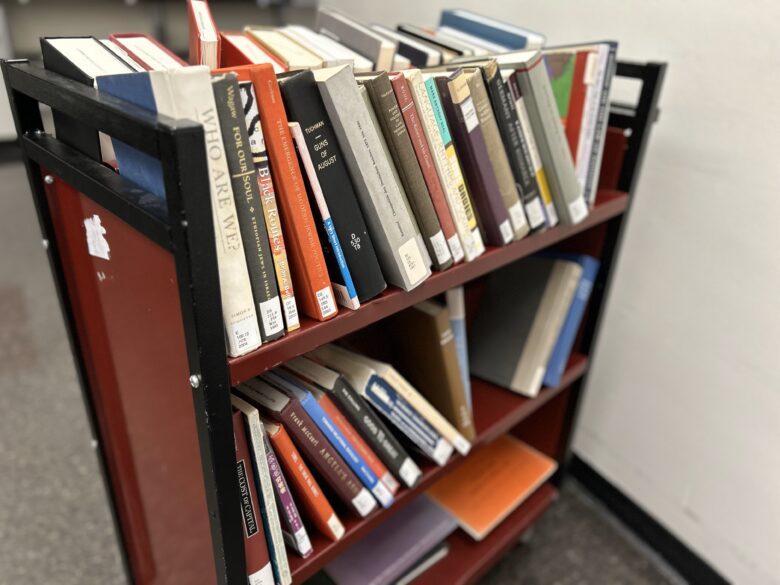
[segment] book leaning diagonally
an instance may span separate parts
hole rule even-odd
[[[203,124],[204,130],[217,256],[224,324],[229,355],[235,357],[253,350],[261,345],[260,331],[252,294],[229,173],[208,67],[191,67],[183,69],[149,72],[158,112],[176,119],[191,119]]]

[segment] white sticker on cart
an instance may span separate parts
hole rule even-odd
[[[106,260],[110,260],[110,248],[106,236],[106,230],[102,225],[100,217],[96,214],[84,220],[84,226],[86,233],[87,244],[89,255]]]

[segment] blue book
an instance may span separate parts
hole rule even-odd
[[[548,362],[543,382],[546,387],[556,387],[560,384],[578,331],[601,263],[594,258],[586,255],[559,253],[544,254],[551,258],[575,262],[582,266],[582,274],[576,292]]]
[[[383,507],[387,508],[393,503],[394,499],[387,487],[377,477],[353,447],[333,421],[321,407],[305,382],[285,370],[266,372],[262,377],[289,397],[298,399],[305,411],[363,484],[371,491]]]
[[[439,26],[446,26],[514,50],[530,47],[542,47],[546,40],[545,36],[539,33],[474,13],[467,10],[458,9],[442,10]]]
[[[162,166],[160,161],[118,140],[112,138],[112,142],[116,156],[120,174],[152,194],[164,200],[165,192]],[[153,113],[158,113],[148,72],[140,72],[102,76],[96,78],[98,90],[131,103]]]
[[[446,303],[449,315],[451,328],[454,336],[460,373],[463,381],[466,401],[469,410],[473,415],[473,408],[468,355],[468,347],[465,317],[465,307],[464,290],[462,286],[459,286],[446,291]]]

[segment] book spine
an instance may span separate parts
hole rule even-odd
[[[271,561],[262,522],[259,518],[259,500],[255,485],[255,479],[244,426],[243,415],[236,411],[233,415],[233,426],[236,456],[238,482],[240,491],[245,554],[248,581],[253,585],[274,585],[274,576]]]
[[[281,421],[300,448],[307,455],[310,462],[344,503],[361,517],[367,516],[376,506],[376,501],[369,491],[363,487],[358,479],[308,415],[298,400],[291,400],[287,407],[281,412]]]
[[[494,60],[488,65],[481,68],[493,106],[498,127],[505,146],[510,164],[518,190],[521,195],[523,205],[530,229],[535,230],[542,228],[546,225],[545,213],[535,176],[524,139],[521,134],[515,106],[510,97],[508,89],[502,79]]]
[[[307,516],[322,534],[334,541],[340,540],[345,531],[343,525],[322,492],[319,485],[283,427],[279,426],[276,432],[269,435],[270,440],[287,477],[291,483]]]
[[[464,251],[459,237],[440,181],[436,169],[418,112],[411,93],[407,79],[401,73],[390,76],[391,83],[419,165],[429,194],[451,253],[454,263],[460,263],[464,258]]]
[[[507,210],[501,197],[500,190],[491,164],[475,107],[466,82],[465,76],[461,73],[458,77],[451,79],[438,76],[435,80],[439,88],[440,99],[455,139],[460,161],[482,225],[488,243],[495,246],[505,245],[513,240],[514,236]]]
[[[463,286],[459,286],[446,291],[446,302],[458,357],[459,368],[465,391],[466,402],[469,412],[473,413],[473,409],[470,374],[469,370],[468,347],[466,328],[466,320],[464,290]]]
[[[250,280],[257,312],[260,316],[262,340],[273,340],[284,334],[284,323],[281,305],[269,251],[269,240],[264,220],[261,215],[256,173],[249,148],[249,138],[244,119],[239,87],[236,79],[226,76],[212,81],[228,166],[232,180],[233,192]]]
[[[318,209],[322,222],[320,232],[320,241],[328,243],[322,246],[331,279],[331,283],[338,303],[352,310],[358,309],[360,305],[355,287],[325,199],[299,123],[290,121],[289,125],[299,158],[299,162],[302,166],[307,180],[307,189],[310,201]]]
[[[283,535],[285,542],[304,558],[310,555],[313,549],[310,540],[290,491],[278,460],[268,438],[264,435],[263,439],[266,453],[268,470],[269,471],[276,503],[283,525]]]
[[[355,450],[335,424],[312,395],[308,394],[300,402],[309,416],[319,428],[321,432],[347,464],[352,471],[386,509],[394,502],[392,495]]]
[[[388,383],[377,376],[372,379],[365,391],[365,397],[371,404],[422,451],[427,456],[438,465],[444,466],[452,453],[453,447]]]
[[[505,146],[498,128],[495,114],[480,69],[475,69],[467,75],[469,90],[484,138],[488,157],[494,172],[502,199],[507,210],[514,235],[514,239],[519,239],[528,234],[529,230],[519,192],[516,185],[507,153],[507,147]]]
[[[453,264],[452,256],[435,210],[420,167],[417,161],[402,115],[387,74],[383,72],[378,76],[364,81],[375,113],[383,132],[394,163],[423,236],[436,270],[444,270]]]
[[[322,321],[332,318],[338,313],[327,270],[291,137],[276,78],[270,65],[258,65],[251,72],[258,102],[261,121],[266,134],[268,152],[278,194],[283,230],[289,245],[293,281],[295,285],[296,298],[302,311],[315,320]]]
[[[342,410],[350,419],[367,442],[372,446],[374,451],[391,471],[398,478],[408,487],[414,487],[421,475],[421,471],[398,441],[381,420],[350,385],[340,379],[332,390],[333,398]]]
[[[322,190],[323,195],[331,214],[334,229],[339,241],[360,302],[374,297],[387,287],[379,263],[373,240],[366,226],[366,222],[334,131],[333,125],[325,109],[312,72],[304,71],[280,80],[280,88],[289,119],[300,124],[305,142]]]
[[[437,132],[444,151],[444,161],[440,168],[445,176],[440,175],[443,181],[448,181],[450,200],[454,199],[458,201],[465,214],[467,228],[471,234],[472,248],[472,259],[484,253],[484,246],[472,200],[465,182],[455,148],[444,113],[434,78],[430,78],[424,81],[424,86],[430,105]]]
[[[253,160],[255,167],[260,200],[267,231],[286,327],[288,332],[298,329],[300,325],[286,250],[267,153],[254,90],[251,82],[240,83],[245,118]]]
[[[586,179],[586,184],[589,188],[588,203],[593,204],[597,193],[605,140],[608,125],[609,99],[611,85],[616,69],[616,56],[617,46],[611,42],[606,49],[607,53],[603,69],[599,70],[597,78],[601,89],[599,96],[598,109],[590,153],[590,163],[588,167],[588,175]]]

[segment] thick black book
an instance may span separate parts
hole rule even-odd
[[[334,130],[321,99],[320,92],[311,71],[298,71],[279,77],[279,84],[288,119],[300,124],[336,233],[360,301],[365,301],[381,293],[387,287],[352,183],[340,150]]]
[[[101,75],[110,75],[134,72],[131,68],[109,49],[93,37],[42,37],[40,41],[44,68],[91,87],[95,86],[95,78]],[[103,140],[103,149],[101,149],[101,139],[95,129],[61,112],[53,111],[53,117],[57,138],[61,141],[100,162],[106,154],[114,152],[107,137]],[[104,158],[114,158],[110,155]]]
[[[262,340],[272,340],[284,335],[284,321],[267,229],[261,203],[258,182],[245,120],[241,91],[235,73],[213,78],[212,85],[232,187],[253,296],[260,324]]]

